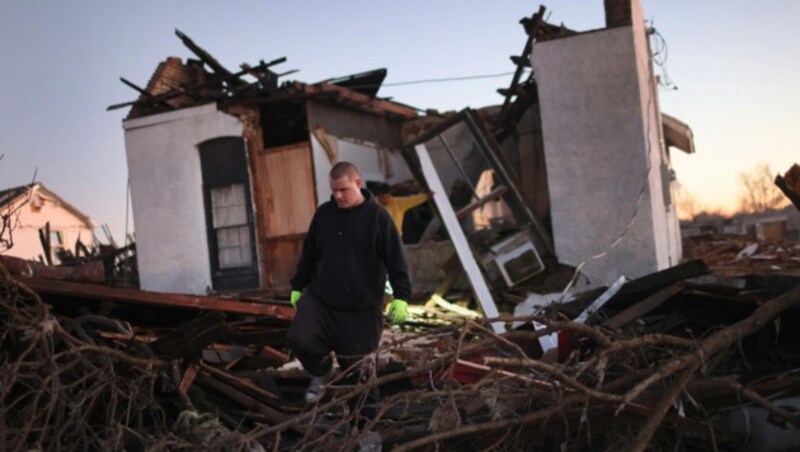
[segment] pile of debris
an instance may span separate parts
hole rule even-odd
[[[533,445],[542,449],[629,448],[636,450],[679,442],[687,448],[733,447],[747,441],[736,417],[750,416],[748,436],[800,432],[800,420],[778,400],[793,396],[800,381],[800,338],[794,325],[800,322],[798,278],[772,275],[725,278],[710,274],[702,261],[692,261],[627,283],[576,295],[571,302],[551,305],[542,315],[507,320],[519,326],[506,334],[495,333],[490,320],[464,319],[443,326],[387,331],[376,355],[368,358],[378,368],[355,385],[338,378],[332,381],[327,396],[318,405],[306,406],[303,395],[308,378],[287,350],[286,334],[293,311],[289,306],[220,298],[153,293],[81,283],[13,276],[3,267],[0,276],[2,387],[3,448],[8,450],[72,448],[127,449],[219,448],[256,450],[310,448],[352,449],[369,431],[380,434],[384,446],[407,450],[425,447],[470,448]],[[356,430],[356,415],[375,386],[383,395],[373,418]]]
[[[792,272],[800,270],[800,244],[787,240],[778,241],[762,240],[757,241],[747,236],[720,233],[687,238],[683,239],[686,258],[701,259],[708,263],[716,274],[722,276],[737,277],[755,273]]]

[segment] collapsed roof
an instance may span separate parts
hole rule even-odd
[[[359,111],[385,116],[391,119],[416,117],[417,110],[407,105],[376,97],[387,72],[384,68],[327,80],[311,84],[295,81],[285,81],[279,84],[279,79],[297,71],[275,72],[271,68],[287,61],[286,56],[267,62],[262,60],[256,65],[241,63],[239,71],[233,72],[221,64],[218,60],[180,31],[176,29],[176,34],[198,59],[188,59],[185,64],[178,57],[170,57],[158,65],[146,87],[143,88],[124,78],[120,80],[140,94],[137,100],[108,106],[108,110],[131,107],[127,119],[131,119],[212,102],[224,104],[267,104],[279,102],[313,100],[337,104]]]

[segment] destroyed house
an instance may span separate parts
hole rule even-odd
[[[681,259],[681,241],[674,198],[676,180],[670,164],[670,149],[695,152],[691,129],[676,118],[661,113],[652,53],[640,1],[606,1],[607,28],[579,33],[544,21],[544,8],[521,21],[526,35],[523,52],[511,58],[517,69],[509,87],[497,91],[506,98],[501,105],[455,114],[418,116],[414,108],[376,96],[387,71],[383,69],[315,83],[284,81],[272,68],[286,58],[241,67],[233,73],[181,32],[176,33],[198,59],[169,58],[159,65],[145,89],[122,79],[141,94],[136,101],[110,107],[132,106],[124,125],[142,289],[195,294],[226,290],[265,289],[273,294],[286,295],[309,221],[318,205],[330,198],[326,174],[335,162],[346,159],[359,165],[366,181],[397,183],[413,179],[432,194],[433,219],[419,239],[432,247],[410,257],[412,284],[416,274],[438,279],[463,271],[485,314],[494,315],[497,302],[516,300],[532,287],[534,277],[556,263],[579,269],[581,286],[600,287],[624,277],[635,278],[676,265]]]
[[[528,35],[521,55],[510,57],[517,69],[509,87],[497,90],[506,99],[500,106],[483,108],[476,115],[468,111],[406,141],[413,147],[412,166],[420,166],[425,182],[437,194],[444,192],[451,196],[434,196],[439,216],[446,220],[448,210],[453,211],[447,230],[484,312],[490,317],[498,300],[516,303],[521,292],[568,289],[567,283],[550,289],[531,285],[530,277],[542,271],[542,266],[556,262],[576,269],[574,282],[583,287],[607,287],[622,277],[636,278],[677,265],[682,260],[680,231],[674,196],[677,183],[671,163],[671,149],[694,153],[693,133],[687,124],[661,112],[658,94],[659,87],[650,40],[654,30],[647,29],[639,0],[609,0],[605,3],[607,28],[579,32],[545,22],[545,8],[520,21]],[[497,215],[489,223],[513,222],[520,230],[497,241],[478,230],[485,220],[463,216],[471,208]],[[472,203],[454,201],[453,192],[461,186],[472,192]],[[420,120],[411,120],[406,129],[413,129]],[[507,205],[491,205],[501,196]]]
[[[167,59],[159,65],[145,89],[128,82],[142,93],[131,109],[123,125],[131,190],[141,287],[146,290],[198,294],[210,291],[265,289],[273,293],[287,293],[307,227],[317,206],[331,197],[327,175],[334,162],[348,160],[358,164],[366,181],[394,183],[412,178],[399,152],[401,147],[400,120],[416,116],[414,108],[375,97],[387,71],[383,69],[317,83],[277,82],[279,76],[269,68],[286,58],[252,67],[243,64],[240,73],[231,73],[182,33],[176,32],[200,60]],[[241,77],[246,74],[256,81],[246,81]]]

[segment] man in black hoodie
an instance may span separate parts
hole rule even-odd
[[[305,396],[307,403],[317,403],[321,398],[326,384],[333,371],[330,352],[334,352],[341,369],[346,369],[377,349],[383,326],[383,301],[387,273],[394,292],[394,298],[388,311],[392,323],[401,324],[407,315],[407,302],[411,289],[400,237],[389,213],[375,201],[371,193],[362,187],[363,180],[356,166],[349,162],[339,162],[330,170],[329,179],[332,198],[318,208],[310,224],[296,272],[291,281],[292,291],[290,300],[297,310],[289,332],[290,343],[293,351],[311,377],[311,382]]]

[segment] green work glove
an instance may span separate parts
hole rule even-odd
[[[408,313],[408,304],[406,301],[399,299],[395,299],[389,304],[388,315],[390,320],[392,324],[397,325],[403,324],[407,317]]]
[[[301,296],[301,292],[296,290],[292,290],[290,296],[290,302],[292,306],[296,309],[297,308],[297,304]]]

